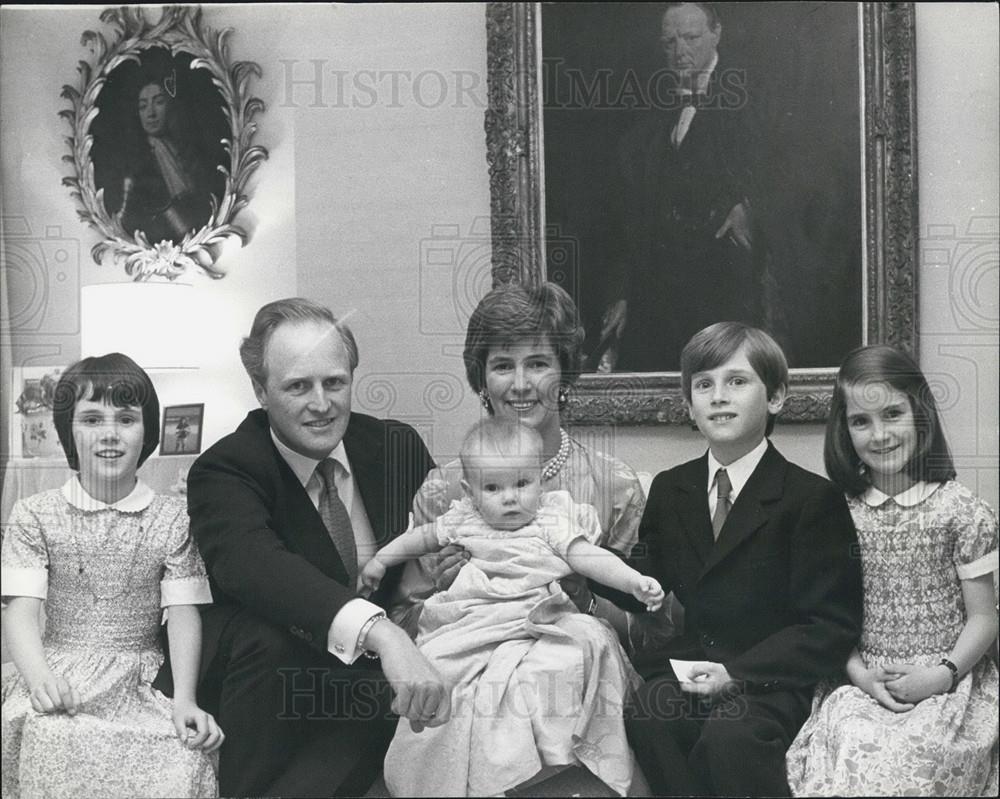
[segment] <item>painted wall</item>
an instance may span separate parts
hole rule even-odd
[[[165,404],[205,401],[207,443],[232,429],[254,401],[234,351],[257,307],[269,300],[298,293],[321,300],[352,321],[362,349],[354,403],[360,410],[403,418],[418,426],[439,460],[454,455],[462,432],[480,411],[464,382],[460,357],[465,319],[489,283],[489,195],[484,130],[486,39],[483,7],[471,4],[412,6],[207,7],[204,20],[213,28],[232,26],[232,57],[260,62],[264,75],[252,88],[267,104],[256,141],[271,152],[254,179],[254,200],[242,221],[253,231],[250,245],[226,261],[231,274],[221,281],[196,280],[199,313],[182,312],[184,324],[195,326],[200,346],[189,356],[197,371],[155,376]],[[989,4],[917,7],[918,116],[921,256],[920,359],[938,387],[962,479],[995,505],[998,501],[998,315],[997,8]],[[82,30],[99,27],[98,8],[20,9],[0,10],[0,117],[4,276],[15,333],[3,342],[3,391],[7,397],[10,365],[67,363],[79,355],[79,285],[125,279],[121,268],[93,265],[88,252],[98,238],[76,219],[73,203],[59,181],[67,172],[59,87],[74,80]],[[685,427],[583,431],[642,471],[655,472],[702,452],[700,437]],[[822,425],[782,425],[773,438],[791,459],[821,472]],[[124,331],[124,335],[155,335],[158,331]]]

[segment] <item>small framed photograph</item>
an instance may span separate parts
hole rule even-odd
[[[200,453],[201,445],[204,409],[204,404],[189,404],[185,405],[169,406],[164,408],[160,447],[160,455],[173,455],[196,454]]]
[[[55,390],[64,368],[60,366],[26,366],[13,369],[11,396],[15,398],[12,404],[10,453],[13,458],[60,458],[64,457],[53,422],[53,405]]]

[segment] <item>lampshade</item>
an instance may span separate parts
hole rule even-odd
[[[81,292],[81,353],[83,357],[102,355],[111,352],[123,352],[145,369],[197,369],[196,359],[198,326],[194,322],[201,316],[195,307],[196,293],[192,284],[173,282],[123,282],[82,286]]]

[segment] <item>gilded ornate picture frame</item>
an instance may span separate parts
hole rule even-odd
[[[110,40],[100,32],[85,30],[80,41],[91,57],[78,63],[78,85],[63,85],[62,95],[73,107],[59,112],[72,129],[66,140],[71,152],[62,159],[73,166],[74,174],[62,179],[79,205],[78,216],[104,238],[91,251],[98,264],[108,254],[138,281],[155,275],[172,280],[187,271],[200,269],[215,279],[225,274],[215,263],[227,238],[234,237],[245,243],[249,234],[233,220],[249,201],[248,180],[268,153],[262,146],[250,144],[257,128],[254,118],[265,106],[249,93],[250,79],[261,75],[258,64],[247,61],[230,62],[227,39],[232,29],[216,32],[203,27],[200,7],[165,6],[156,21],[146,18],[147,9],[135,6],[106,9],[99,19],[114,30]]]
[[[811,201],[798,195],[768,198],[766,190],[782,191],[795,169],[753,184],[765,196],[747,201],[772,214],[771,228],[761,227],[772,239],[764,268],[773,311],[766,324],[790,353],[790,392],[780,419],[784,421],[820,421],[827,417],[836,367],[845,352],[862,343],[888,342],[915,354],[917,342],[917,211],[914,22],[913,4],[860,3],[838,10],[826,3],[767,3],[747,11],[720,2],[722,25],[718,60],[737,52],[743,60],[735,82],[775,66],[800,82],[782,96],[773,77],[768,92],[745,95],[774,158],[791,150],[790,163],[813,165],[818,186],[833,169],[825,164],[839,156],[847,165],[826,189],[827,202],[814,202],[825,242],[802,254],[780,239],[785,219]],[[494,284],[551,279],[564,285],[578,301],[588,334],[592,370],[608,366],[599,362],[604,304],[589,302],[590,291],[604,280],[606,258],[592,258],[594,251],[613,258],[620,248],[603,240],[602,213],[592,209],[614,190],[605,184],[618,135],[632,123],[627,115],[641,113],[642,91],[658,73],[647,71],[620,107],[628,59],[657,47],[663,6],[654,12],[637,4],[571,4],[575,9],[530,3],[489,3],[487,9],[489,104],[485,120],[490,181]],[[571,394],[567,418],[578,424],[688,424],[678,371],[613,371],[583,373]],[[834,117],[854,151],[831,154],[816,143],[824,140],[822,111],[841,103]],[[812,284],[787,269],[810,262],[817,274],[826,264],[839,282]],[[840,14],[840,43],[830,42],[829,14]],[[568,106],[558,83],[568,75],[571,93]],[[644,42],[632,48],[617,47],[628,36]],[[809,175],[799,179],[802,192],[811,188]],[[801,226],[808,236],[817,228],[807,220]],[[824,39],[822,46],[811,47],[808,36]],[[821,113],[800,111],[811,102]],[[801,60],[785,65],[785,54]]]

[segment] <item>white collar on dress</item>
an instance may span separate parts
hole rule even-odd
[[[270,432],[272,440],[282,457],[304,487],[309,483],[320,460],[314,459],[296,452],[283,443],[277,436],[272,428]],[[351,476],[351,469],[344,444],[342,439],[327,457],[332,458],[342,467],[347,476]]]
[[[904,507],[912,507],[922,502],[940,487],[943,483],[919,481],[908,489],[895,496],[891,497],[872,485],[862,495],[863,502],[872,507],[879,507],[891,499],[898,505]]]
[[[155,493],[151,488],[140,480],[136,480],[136,485],[128,495],[114,503],[107,504],[96,499],[86,492],[79,480],[79,476],[75,475],[63,485],[61,491],[64,498],[72,506],[83,511],[99,511],[107,509],[112,509],[129,513],[137,513],[146,509],[154,499]]]

